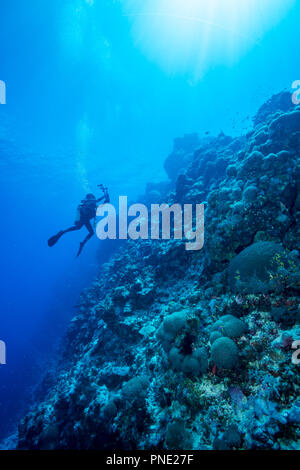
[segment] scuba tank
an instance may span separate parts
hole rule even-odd
[[[84,204],[83,203],[83,199],[80,204],[77,206],[75,219],[75,223],[78,223],[80,221],[81,217],[81,210]]]
[[[88,193],[85,198],[81,201],[76,210],[75,223],[77,223],[83,220],[90,220],[90,219],[95,217],[96,215],[97,201],[95,197],[92,193]],[[103,192],[104,196],[104,203],[109,203],[110,201],[109,193],[108,192],[108,188],[103,186],[104,185],[98,185],[99,189],[100,187]]]
[[[76,217],[75,222],[78,222],[83,219],[88,219],[88,220],[96,216],[96,199],[94,195],[92,194],[88,194],[85,199],[83,199],[79,205],[78,205],[76,213]]]

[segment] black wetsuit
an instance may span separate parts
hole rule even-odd
[[[80,230],[84,226],[86,227],[89,233],[84,240],[80,244],[79,250],[76,256],[79,256],[86,242],[94,235],[94,231],[92,225],[90,221],[96,217],[97,204],[104,200],[105,203],[109,202],[109,197],[107,192],[105,195],[98,199],[91,199],[89,200],[85,199],[79,210],[79,220],[75,221],[74,225],[67,229],[59,232],[48,240],[48,246],[52,246],[57,243],[57,242],[61,236],[69,232]]]
[[[75,222],[74,226],[73,226],[63,232],[65,233],[76,230],[80,230],[84,225],[86,227],[89,233],[87,237],[91,237],[94,233],[92,226],[90,221],[96,217],[97,203],[104,199],[104,197],[97,200],[83,201],[83,203],[80,209],[79,208],[80,213],[80,217],[79,220],[75,221]]]

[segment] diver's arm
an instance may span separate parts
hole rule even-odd
[[[97,202],[97,203],[102,201],[103,199],[104,201],[104,203],[109,203],[110,201],[109,193],[108,193],[107,189],[106,189],[103,196],[95,201]]]

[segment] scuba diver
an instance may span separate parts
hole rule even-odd
[[[97,185],[104,192],[103,196],[98,199],[91,193],[87,194],[85,198],[82,200],[77,209],[77,214],[75,222],[73,226],[65,230],[62,230],[48,240],[48,246],[51,247],[55,245],[61,237],[63,235],[69,232],[80,230],[84,226],[86,227],[89,233],[80,245],[77,255],[77,258],[81,253],[83,248],[86,242],[94,235],[94,231],[90,221],[91,219],[95,219],[96,216],[97,204],[104,200],[104,204],[110,202],[109,194],[108,193],[108,189],[102,185]]]

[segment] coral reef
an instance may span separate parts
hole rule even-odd
[[[60,370],[49,371],[47,395],[19,424],[18,449],[27,449],[300,449],[300,366],[292,362],[292,342],[300,338],[299,311],[300,271],[299,267],[300,171],[300,110],[282,93],[274,97],[260,109],[248,134],[236,139],[223,134],[203,140],[190,136],[176,142],[174,152],[167,160],[166,166],[171,183],[148,187],[148,200],[155,196],[150,191],[156,191],[157,200],[185,203],[205,203],[205,246],[200,252],[186,252],[182,240],[127,241],[100,270],[99,277],[82,293],[77,313],[70,325],[64,344]]]

